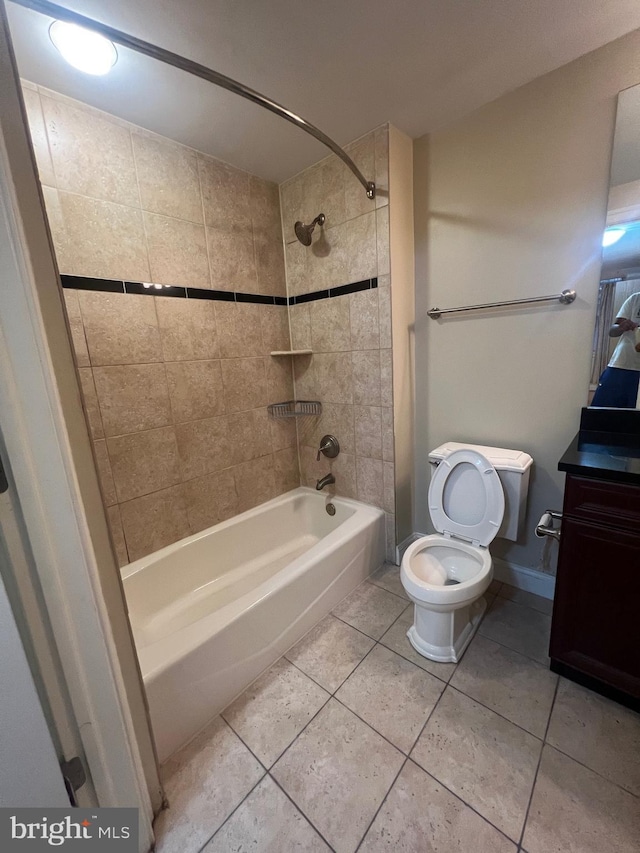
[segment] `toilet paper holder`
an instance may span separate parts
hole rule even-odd
[[[553,521],[562,519],[562,512],[551,510],[545,510],[538,523],[535,529],[535,534],[540,538],[547,536],[559,541],[561,537],[561,525],[555,527]]]

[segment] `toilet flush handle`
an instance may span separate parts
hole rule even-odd
[[[540,538],[548,536],[560,542],[561,532],[560,525],[556,528],[553,524],[553,520],[562,520],[562,513],[554,510],[546,510],[541,517],[535,529],[535,534]]]

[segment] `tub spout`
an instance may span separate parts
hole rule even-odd
[[[336,483],[334,474],[330,473],[319,479],[316,483],[316,490],[322,490],[326,486]]]

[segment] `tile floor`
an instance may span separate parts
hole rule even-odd
[[[157,853],[289,853],[293,851],[456,853],[631,853],[640,850],[640,716],[551,673],[546,666],[551,602],[494,582],[488,596],[488,612],[460,664],[436,664],[415,654],[405,635],[413,613],[401,586],[398,567],[385,566],[357,589],[163,768],[170,808],[157,819]]]

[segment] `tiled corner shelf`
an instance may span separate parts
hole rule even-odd
[[[308,355],[313,354],[313,350],[309,349],[295,349],[297,350],[279,351],[271,351],[270,355],[276,357],[291,356],[304,355]]]

